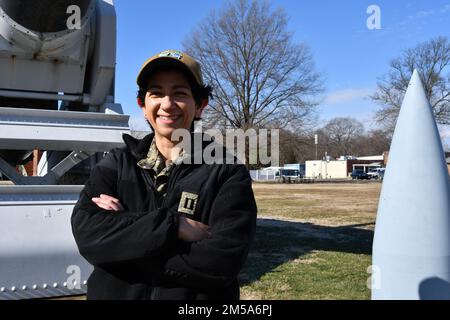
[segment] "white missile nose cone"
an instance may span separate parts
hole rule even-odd
[[[380,270],[378,287],[372,290],[372,299],[425,299],[430,298],[429,292],[433,292],[433,298],[450,298],[450,181],[441,140],[436,123],[432,108],[427,98],[419,73],[415,70],[411,78],[398,118],[393,137],[379,202],[373,246],[373,266]]]
[[[417,81],[421,82],[419,74],[417,70],[418,69],[414,69],[410,82],[414,82]]]
[[[404,101],[402,105],[402,109],[415,105],[422,106],[428,106],[429,104],[420,76],[417,70],[414,69],[407,91],[405,95]],[[414,101],[412,104],[410,100]]]

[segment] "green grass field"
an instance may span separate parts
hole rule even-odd
[[[240,275],[241,287],[241,299],[267,299],[271,300],[284,299],[370,299],[370,292],[366,285],[369,275],[367,269],[371,263],[371,251],[374,225],[381,183],[360,183],[344,184],[283,184],[254,184],[254,190],[258,208],[258,219],[257,234],[247,261]],[[86,297],[82,296],[63,299],[83,299]]]
[[[371,249],[377,204],[381,185],[377,183],[360,183],[354,184],[276,185],[255,184],[254,189],[257,200],[259,215],[256,239],[240,277],[241,283],[241,299],[370,299],[370,291],[367,287],[367,280],[370,275],[367,270],[371,263]]]

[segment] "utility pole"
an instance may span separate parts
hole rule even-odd
[[[315,134],[315,160],[318,160],[318,134]]]

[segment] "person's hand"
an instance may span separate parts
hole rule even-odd
[[[180,216],[179,220],[179,224],[178,237],[182,240],[188,242],[196,242],[211,237],[211,232],[209,226],[191,219],[185,218],[187,217]]]
[[[119,211],[123,211],[124,209],[119,200],[111,196],[103,194],[101,194],[99,198],[92,198],[92,201],[99,207],[106,210],[118,212]]]

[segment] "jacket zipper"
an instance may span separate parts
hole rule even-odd
[[[150,296],[150,300],[156,300],[156,295],[159,288],[160,287],[152,287],[151,293]]]
[[[174,180],[175,182],[180,170],[177,166],[173,168],[173,172],[169,175],[168,185],[167,189],[166,196],[163,197],[163,200],[160,207],[164,207],[167,196],[167,195],[171,189]],[[155,196],[155,200],[157,197],[153,182],[149,176],[149,174],[146,170],[142,169],[142,174],[144,178],[144,181],[149,191],[153,192]],[[157,292],[159,291],[159,287],[151,287],[150,298],[150,300],[156,300]]]
[[[172,189],[172,186],[178,175],[181,170],[181,168],[179,168],[183,165],[181,164],[177,166],[176,166],[172,169],[173,171],[169,176],[168,184],[166,192],[166,196],[163,197],[163,200],[161,204],[161,206],[162,208],[165,204],[167,196]]]
[[[163,207],[165,204],[167,196],[172,189],[172,186],[178,175],[180,171],[180,170],[181,165],[183,164],[176,166],[171,170],[173,170],[169,176],[168,184],[166,192],[166,196],[164,196],[162,201],[160,205],[156,204],[157,205],[153,207],[159,208]],[[154,184],[148,173],[145,169],[141,169],[141,173],[144,179],[144,181],[149,192],[152,192],[157,202],[158,196],[155,189]]]
[[[154,199],[157,199],[157,196],[155,188],[153,182],[150,177],[148,172],[144,169],[140,169],[142,177],[143,177],[145,185],[146,185],[147,189],[147,191],[153,194],[154,195]],[[151,207],[154,209],[158,207],[157,204],[155,207],[154,202],[153,200],[152,203]]]

